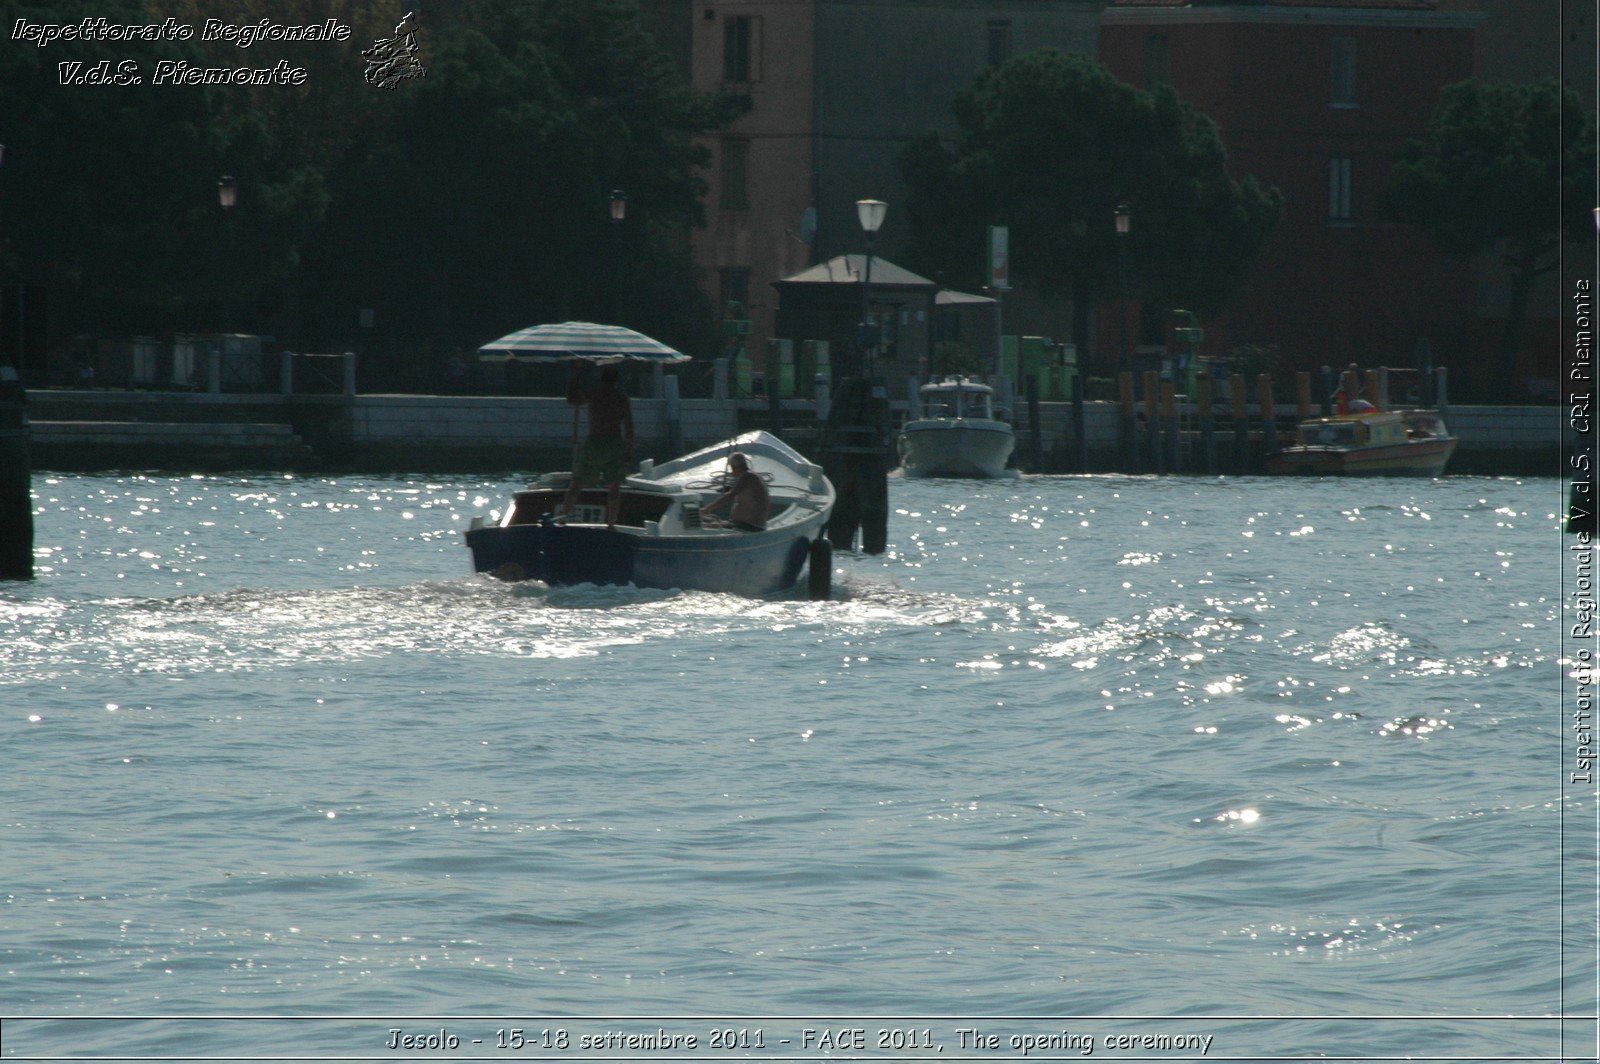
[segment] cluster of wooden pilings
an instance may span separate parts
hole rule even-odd
[[[1259,374],[1254,383],[1255,406],[1252,411],[1249,383],[1243,374],[1232,374],[1226,401],[1216,399],[1217,381],[1203,375],[1196,380],[1192,406],[1176,394],[1175,384],[1152,371],[1143,373],[1141,397],[1131,371],[1118,374],[1120,471],[1132,473],[1247,473],[1260,471],[1267,457],[1291,440],[1281,439],[1273,377]],[[1388,371],[1350,368],[1339,374],[1337,391],[1332,370],[1322,368],[1318,400],[1313,401],[1312,373],[1302,371],[1296,374],[1296,421],[1333,414],[1338,393],[1352,401],[1360,397],[1379,409],[1389,409]],[[1445,406],[1446,370],[1441,368],[1425,381],[1427,395],[1419,397],[1425,405]],[[1078,434],[1079,468],[1086,470],[1081,428]],[[1074,423],[1081,425],[1078,391],[1074,392]]]

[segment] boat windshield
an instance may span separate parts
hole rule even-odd
[[[926,389],[923,394],[924,416],[930,418],[992,418],[991,394],[988,390],[975,387],[955,387],[947,386],[936,389]]]
[[[1302,430],[1303,443],[1307,445],[1337,446],[1354,444],[1356,440],[1357,425],[1353,423],[1316,423],[1304,426]]]

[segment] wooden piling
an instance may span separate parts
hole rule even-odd
[[[1311,380],[1309,372],[1299,371],[1296,375],[1297,397],[1297,417],[1301,420],[1305,420],[1311,417],[1312,406],[1311,397]]]
[[[1215,475],[1216,470],[1216,458],[1213,405],[1213,380],[1207,375],[1202,375],[1197,380],[1197,402],[1203,453],[1206,473]]]
[[[1270,455],[1278,450],[1274,399],[1272,378],[1267,374],[1259,374],[1258,381],[1260,411],[1263,427],[1263,435],[1266,454]]]
[[[883,385],[857,376],[840,380],[819,442],[817,455],[836,491],[836,503],[827,528],[828,539],[839,549],[852,549],[859,530],[863,549],[867,554],[883,554],[887,542],[889,445],[889,405]]]
[[[1235,472],[1243,472],[1249,469],[1251,464],[1248,449],[1249,425],[1248,398],[1244,375],[1236,373],[1230,376],[1230,412],[1233,420],[1234,442],[1231,465]]]
[[[1133,378],[1131,371],[1123,371],[1118,374],[1118,380],[1120,411],[1119,434],[1125,472],[1134,473],[1140,472],[1139,452],[1138,452]]]
[[[25,394],[15,371],[10,367],[0,367],[0,580],[26,580],[34,577],[33,551],[34,543],[29,445],[29,427],[25,407]]]
[[[1084,402],[1083,377],[1079,374],[1073,374],[1071,390],[1071,402],[1076,464],[1077,472],[1086,474],[1088,470],[1087,443]]]
[[[1175,383],[1171,382],[1163,382],[1160,386],[1160,411],[1164,446],[1166,451],[1166,469],[1174,473],[1180,472],[1180,445],[1176,407]]]
[[[668,446],[672,454],[683,454],[685,449],[682,422],[678,377],[674,374],[663,377],[662,386],[662,394],[666,411],[668,430]]]
[[[1030,472],[1037,473],[1042,471],[1042,436],[1038,378],[1030,373],[1026,380],[1026,399],[1029,423],[1029,450]]]
[[[1152,468],[1158,473],[1164,472],[1160,441],[1160,426],[1158,409],[1159,375],[1154,371],[1144,371],[1143,376],[1142,402],[1145,420],[1144,425],[1144,450],[1149,456],[1147,467]]]
[[[1362,397],[1377,407],[1382,408],[1380,403],[1379,372],[1375,370],[1366,370],[1362,390]]]

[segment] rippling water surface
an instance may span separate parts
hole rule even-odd
[[[1556,480],[1381,482],[1095,478],[891,482],[890,552],[880,558],[840,556],[832,601],[757,602],[697,593],[507,585],[472,575],[459,532],[517,486],[510,481],[36,475],[38,580],[0,588],[0,850],[0,1011],[15,1016],[894,1016],[954,1039],[933,1017],[984,1017],[1003,1043],[1018,1031],[1074,1032],[1214,1032],[1208,1055],[1556,1054],[1561,1026],[1527,1020],[1583,1004],[1594,969],[1571,956],[1563,1001],[1562,884],[1592,878],[1593,802],[1563,794],[1562,538]],[[263,1045],[381,1056],[390,1023],[322,1031],[208,1021],[106,1027],[13,1022],[4,1052],[258,1052]],[[1185,1024],[1032,1021],[1017,1017],[1197,1017]],[[507,1024],[483,1020],[481,1053]]]

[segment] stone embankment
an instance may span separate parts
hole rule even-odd
[[[487,472],[568,468],[573,438],[572,410],[561,398],[399,395],[287,395],[40,390],[27,393],[34,470],[83,471],[150,469],[181,471],[246,470],[400,472]],[[752,428],[783,426],[783,434],[803,450],[814,437],[818,418],[817,403],[786,399],[776,413],[765,399],[679,399],[668,391],[663,397],[634,399],[640,457],[664,459]],[[1561,476],[1562,448],[1575,442],[1559,407],[1451,406],[1447,423],[1461,442],[1450,472]],[[1035,425],[1026,408],[1018,409],[1016,462],[1031,471],[1053,473],[1122,471],[1119,405],[1107,402],[1083,403],[1083,436],[1087,470],[1080,468],[1072,403],[1042,402]],[[1237,455],[1232,425],[1219,423],[1216,472],[1254,472],[1264,445],[1259,417],[1252,417]],[[1179,413],[1179,473],[1206,472],[1195,422]],[[1295,406],[1275,406],[1278,437],[1286,440],[1296,418]]]

